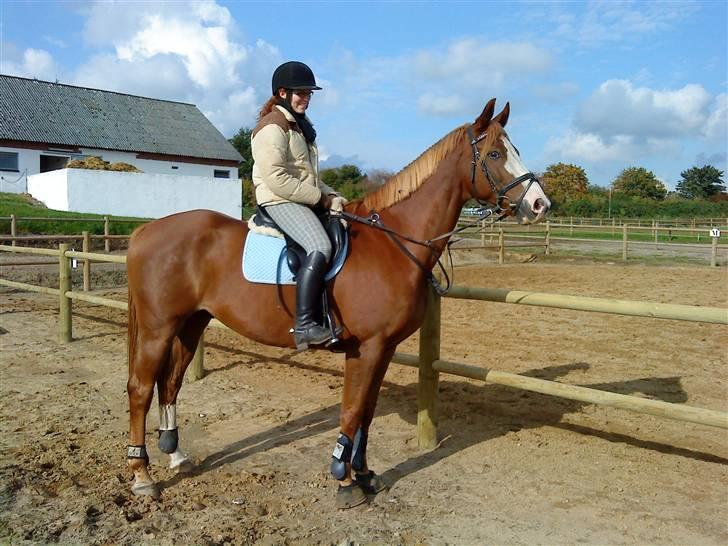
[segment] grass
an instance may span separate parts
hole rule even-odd
[[[0,193],[0,232],[8,234],[11,230],[9,216],[14,213],[17,218],[17,235],[32,234],[72,235],[77,235],[84,231],[99,235],[104,233],[104,215],[87,213],[68,212],[50,209],[27,194]],[[139,225],[148,222],[150,219],[115,216],[109,215],[110,225],[110,235],[128,235]],[[51,220],[24,220],[23,217],[46,218],[63,218],[68,220],[57,221]],[[72,220],[75,219],[85,219],[98,218],[100,221],[92,221]],[[119,220],[126,220],[122,224]]]

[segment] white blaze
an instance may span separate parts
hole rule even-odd
[[[522,202],[516,214],[520,223],[528,223],[540,221],[543,218],[550,207],[550,201],[544,193],[540,185],[534,182],[529,186],[529,180],[521,182],[520,192],[525,192]],[[518,153],[513,145],[508,138],[504,135],[502,139],[507,151],[507,160],[505,165],[505,169],[514,179],[529,172],[522,162]],[[519,191],[518,187],[513,189]]]

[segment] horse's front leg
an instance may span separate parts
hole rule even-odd
[[[351,508],[367,501],[367,495],[380,491],[384,488],[383,483],[376,475],[370,472],[366,460],[366,450],[369,427],[372,421],[380,388],[390,360],[394,352],[394,348],[389,349],[382,343],[371,340],[361,346],[347,350],[345,367],[344,386],[340,422],[340,433],[332,455],[331,473],[339,482],[336,504],[337,508]],[[352,476],[352,468],[355,473],[354,480]]]

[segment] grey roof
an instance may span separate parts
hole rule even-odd
[[[0,74],[0,139],[5,139],[83,147],[184,156],[194,158],[217,159],[240,161],[242,157],[195,105],[17,77]]]

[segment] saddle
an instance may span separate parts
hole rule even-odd
[[[288,236],[275,222],[266,211],[264,207],[257,206],[255,215],[251,218],[252,228],[258,228],[262,231],[271,234],[271,230],[282,234],[286,244],[285,252],[287,264],[295,279],[296,274],[306,256],[305,250],[295,241]],[[339,269],[344,262],[348,249],[348,232],[338,217],[332,215],[327,211],[316,211],[318,216],[328,235],[332,245],[332,256],[330,262],[332,269],[339,263]],[[327,280],[331,280],[331,275],[327,273]]]

